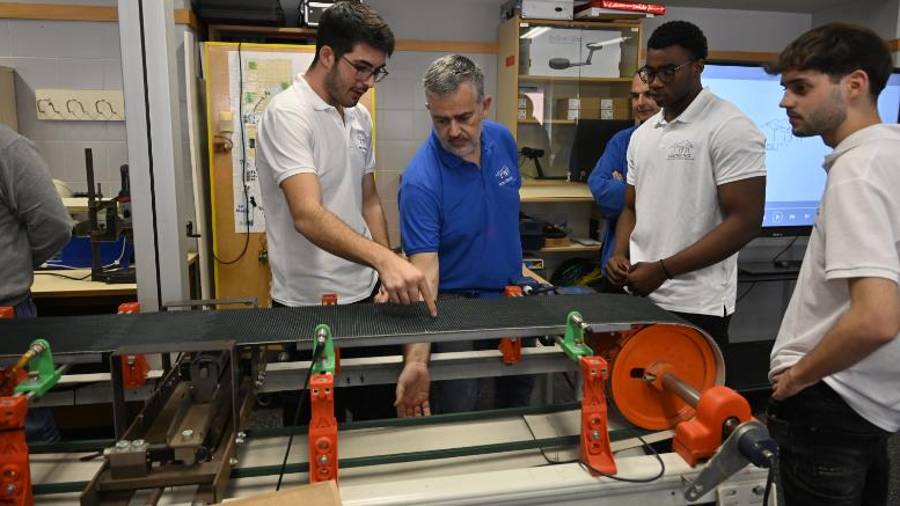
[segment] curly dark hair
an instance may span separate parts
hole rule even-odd
[[[381,17],[372,7],[357,0],[342,0],[327,9],[322,13],[317,30],[316,51],[313,66],[318,60],[320,49],[326,45],[332,48],[337,59],[352,51],[354,46],[359,43],[364,43],[390,56],[394,52],[395,39],[391,30]]]
[[[809,30],[791,43],[781,52],[777,61],[767,65],[766,70],[771,74],[778,74],[788,71],[814,70],[826,74],[835,82],[857,70],[863,70],[868,76],[871,96],[876,99],[884,88],[892,71],[893,65],[891,54],[884,40],[873,31],[865,27],[839,22],[834,22]]]
[[[649,39],[647,45],[648,49],[662,49],[676,45],[681,47],[691,53],[691,58],[695,60],[706,59],[708,55],[708,44],[705,36],[701,29],[692,23],[685,21],[670,21],[661,25],[654,30]]]

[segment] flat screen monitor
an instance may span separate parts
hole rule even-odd
[[[783,94],[779,75],[768,75],[760,65],[719,63],[711,62],[706,65],[702,75],[703,84],[718,96],[732,102],[753,120],[766,138],[767,185],[763,229],[763,236],[808,235],[815,222],[820,198],[824,190],[826,175],[822,167],[824,158],[831,150],[819,136],[800,138],[793,135],[785,110],[778,106]],[[878,109],[883,122],[897,123],[900,110],[900,71],[895,70],[879,97]]]

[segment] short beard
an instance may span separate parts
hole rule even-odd
[[[339,73],[339,69],[336,64],[326,75],[324,83],[331,100],[342,107],[352,107],[356,105],[356,102],[348,103],[344,103],[345,96],[344,91],[346,87],[342,81]]]
[[[841,125],[847,118],[847,108],[841,95],[841,91],[839,87],[835,87],[824,104],[808,116],[804,118],[803,122],[794,129],[794,135],[801,137],[807,137],[819,135],[825,132],[833,131]]]

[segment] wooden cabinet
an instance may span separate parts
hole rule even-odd
[[[590,219],[602,219],[584,182],[613,133],[634,124],[629,99],[631,82],[639,66],[642,26],[640,20],[612,21],[569,21],[522,19],[515,15],[501,24],[499,35],[497,117],[516,136],[520,157],[520,171],[523,176],[522,203],[523,211],[542,220],[556,224],[564,220],[572,238],[589,238]],[[542,258],[551,253],[553,258],[546,258],[547,274],[560,261],[555,258],[561,254],[599,257],[600,246],[579,244],[573,240],[571,246],[547,248],[532,253]]]

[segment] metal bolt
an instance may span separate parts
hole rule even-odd
[[[133,447],[143,447],[146,442],[142,439],[132,440],[131,445]]]
[[[257,388],[261,388],[264,384],[262,380],[257,380],[255,383],[255,387]]]
[[[234,466],[236,466],[238,463],[239,462],[237,458],[233,457],[232,456],[229,460],[229,465]]]
[[[6,495],[9,496],[15,495],[17,491],[17,487],[15,486],[16,485],[11,483],[7,485],[6,490]]]
[[[193,435],[193,430],[191,429],[186,429],[182,431],[181,435],[184,440],[190,439]]]
[[[126,449],[131,445],[130,441],[126,440],[121,440],[116,442],[116,448],[122,450]]]
[[[592,431],[591,434],[591,439],[595,441],[597,441],[601,439],[601,436],[599,431]]]
[[[321,466],[325,466],[328,465],[329,461],[329,457],[328,456],[323,454],[319,456],[318,461]]]
[[[246,433],[242,431],[237,433],[237,437],[244,439],[247,437]]]

